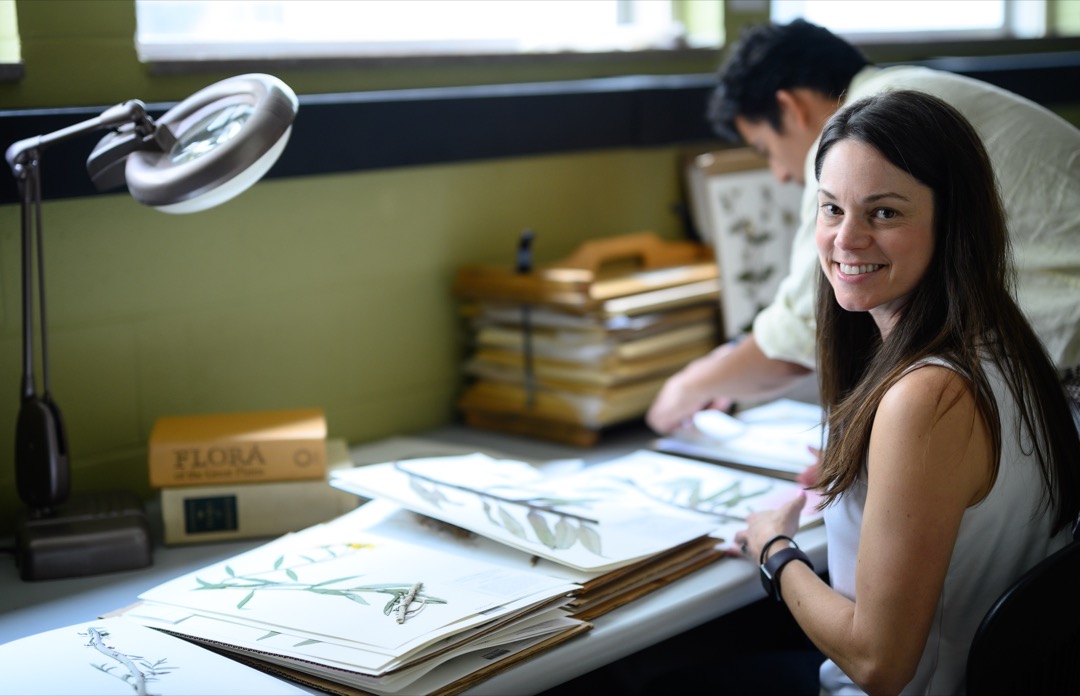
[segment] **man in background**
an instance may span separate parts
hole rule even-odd
[[[787,25],[767,24],[751,28],[732,49],[719,72],[708,115],[716,132],[728,140],[745,142],[766,159],[776,179],[804,186],[800,225],[794,237],[788,275],[781,283],[774,301],[756,316],[751,333],[689,364],[666,382],[645,417],[656,432],[670,433],[704,407],[726,408],[735,400],[759,401],[783,395],[814,370],[815,360],[814,298],[819,266],[814,236],[818,189],[812,168],[819,136],[826,121],[845,104],[890,89],[912,89],[931,93],[949,102],[968,118],[979,132],[990,155],[1008,219],[1015,266],[1017,299],[1075,397],[1080,395],[1080,213],[1080,130],[1048,110],[1022,97],[975,79],[917,66],[876,67],[853,46],[824,28],[798,19]]]

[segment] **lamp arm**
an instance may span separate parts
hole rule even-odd
[[[17,179],[22,179],[23,166],[39,152],[51,146],[85,134],[105,129],[128,127],[141,144],[151,144],[157,147],[170,147],[175,140],[168,129],[158,127],[146,111],[145,104],[139,100],[129,100],[109,108],[96,117],[58,130],[51,133],[35,136],[15,142],[6,151],[6,160]]]
[[[6,150],[6,159],[16,179],[22,196],[21,215],[22,237],[22,273],[23,373],[20,386],[21,397],[15,436],[15,471],[18,494],[36,516],[51,514],[54,508],[68,497],[70,485],[69,451],[61,411],[51,397],[49,385],[44,271],[40,207],[41,203],[41,152],[48,147],[97,130],[126,127],[142,141],[153,141],[158,130],[148,115],[142,102],[134,100],[109,108],[99,116],[50,133],[18,141]],[[33,265],[35,232],[36,236],[40,323],[40,341],[44,392],[39,395],[34,384],[33,355]]]

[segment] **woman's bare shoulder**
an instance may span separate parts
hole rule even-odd
[[[870,467],[882,475],[891,470],[901,478],[897,485],[906,485],[940,504],[941,500],[928,492],[947,485],[959,505],[971,505],[985,495],[992,479],[990,461],[992,449],[989,432],[980,416],[971,387],[965,376],[950,368],[937,365],[927,365],[908,372],[887,391],[878,408],[871,437]]]
[[[956,370],[940,364],[929,363],[917,367],[907,372],[887,390],[883,397],[878,410],[879,417],[886,415],[919,422],[936,421],[945,413],[956,407],[969,411],[975,406],[970,384],[966,377]]]

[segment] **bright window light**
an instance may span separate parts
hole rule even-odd
[[[1045,34],[1045,0],[882,0],[853,2],[849,0],[771,0],[772,17],[775,21],[785,23],[800,17],[845,36],[864,36],[870,38],[911,40],[911,33],[916,32],[936,38],[953,37],[1036,37]]]
[[[670,0],[328,0],[136,0],[138,53],[143,61],[319,57],[390,56],[459,53],[474,54],[576,51],[611,51],[677,47],[685,32],[673,18]]]

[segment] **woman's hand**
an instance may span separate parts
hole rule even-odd
[[[772,538],[778,534],[794,538],[799,526],[800,514],[806,503],[806,494],[802,490],[792,500],[776,509],[754,512],[747,517],[747,528],[737,533],[734,539],[742,554],[756,563],[759,559],[762,547]],[[779,550],[783,546],[774,546],[772,550]]]

